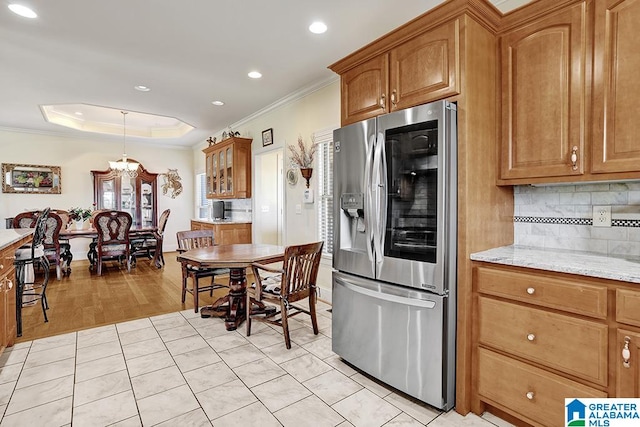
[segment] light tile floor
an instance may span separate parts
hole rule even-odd
[[[452,411],[444,413],[399,393],[369,378],[346,364],[331,351],[331,315],[327,305],[321,304],[318,310],[321,333],[313,336],[308,316],[298,316],[291,320],[292,349],[286,350],[281,330],[254,321],[251,336],[246,338],[244,324],[238,331],[227,332],[222,319],[203,319],[191,310],[117,324],[18,344],[0,356],[0,410],[3,415],[0,426],[221,426],[315,426],[440,426],[494,427],[511,425],[486,413],[482,418],[471,414],[463,417]]]

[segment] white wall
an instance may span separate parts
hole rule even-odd
[[[85,138],[64,137],[14,131],[0,130],[0,163],[61,166],[61,194],[52,195],[0,193],[0,210],[1,228],[5,228],[4,218],[14,216],[19,212],[47,207],[67,210],[72,207],[82,207],[91,208],[93,201],[93,186],[91,170],[108,170],[108,161],[119,159],[122,154],[122,144],[92,139],[90,135]],[[191,149],[163,148],[147,144],[137,143],[127,140],[127,153],[129,157],[137,160],[151,173],[165,173],[168,168],[177,168],[182,180],[184,192],[175,199],[162,195],[161,186],[164,182],[162,178],[158,177],[158,215],[167,208],[172,209],[165,232],[164,251],[174,251],[177,245],[174,236],[177,231],[189,229],[194,207],[193,184],[193,158]],[[86,258],[87,239],[74,239],[71,244],[75,259]]]

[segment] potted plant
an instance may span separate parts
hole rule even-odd
[[[92,216],[92,210],[78,207],[73,208],[69,209],[69,218],[74,221],[76,230],[80,230],[83,229],[84,222]]]
[[[304,142],[301,136],[299,136],[297,146],[293,145],[289,145],[288,147],[291,153],[291,161],[300,168],[301,174],[305,179],[307,188],[309,188],[309,181],[312,175],[312,166],[317,146],[312,137],[312,142],[311,147],[308,148]]]

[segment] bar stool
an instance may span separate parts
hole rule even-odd
[[[46,298],[46,288],[49,278],[49,263],[44,251],[44,244],[46,223],[50,209],[46,208],[39,215],[36,222],[34,235],[31,244],[20,247],[16,250],[14,263],[16,270],[17,293],[16,298],[16,310],[17,336],[22,336],[22,320],[21,316],[22,312],[23,296],[33,296],[36,300],[40,298],[45,322],[48,322],[46,310],[49,308]],[[36,283],[35,278],[35,265],[42,268],[44,276],[41,283]],[[33,285],[32,289],[25,290],[26,285]]]

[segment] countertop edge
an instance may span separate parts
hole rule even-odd
[[[558,250],[512,245],[491,249],[471,254],[469,259],[476,261],[548,271],[573,274],[584,276],[634,283],[640,283],[640,259],[631,257],[624,258],[595,253],[565,250]]]
[[[193,221],[211,224],[252,224],[252,221],[241,221],[227,220],[219,221],[207,219],[202,219],[192,218],[191,220]]]
[[[0,230],[0,250],[4,249],[14,243],[20,240],[26,236],[34,233],[35,229],[28,228],[30,229],[6,229]]]

